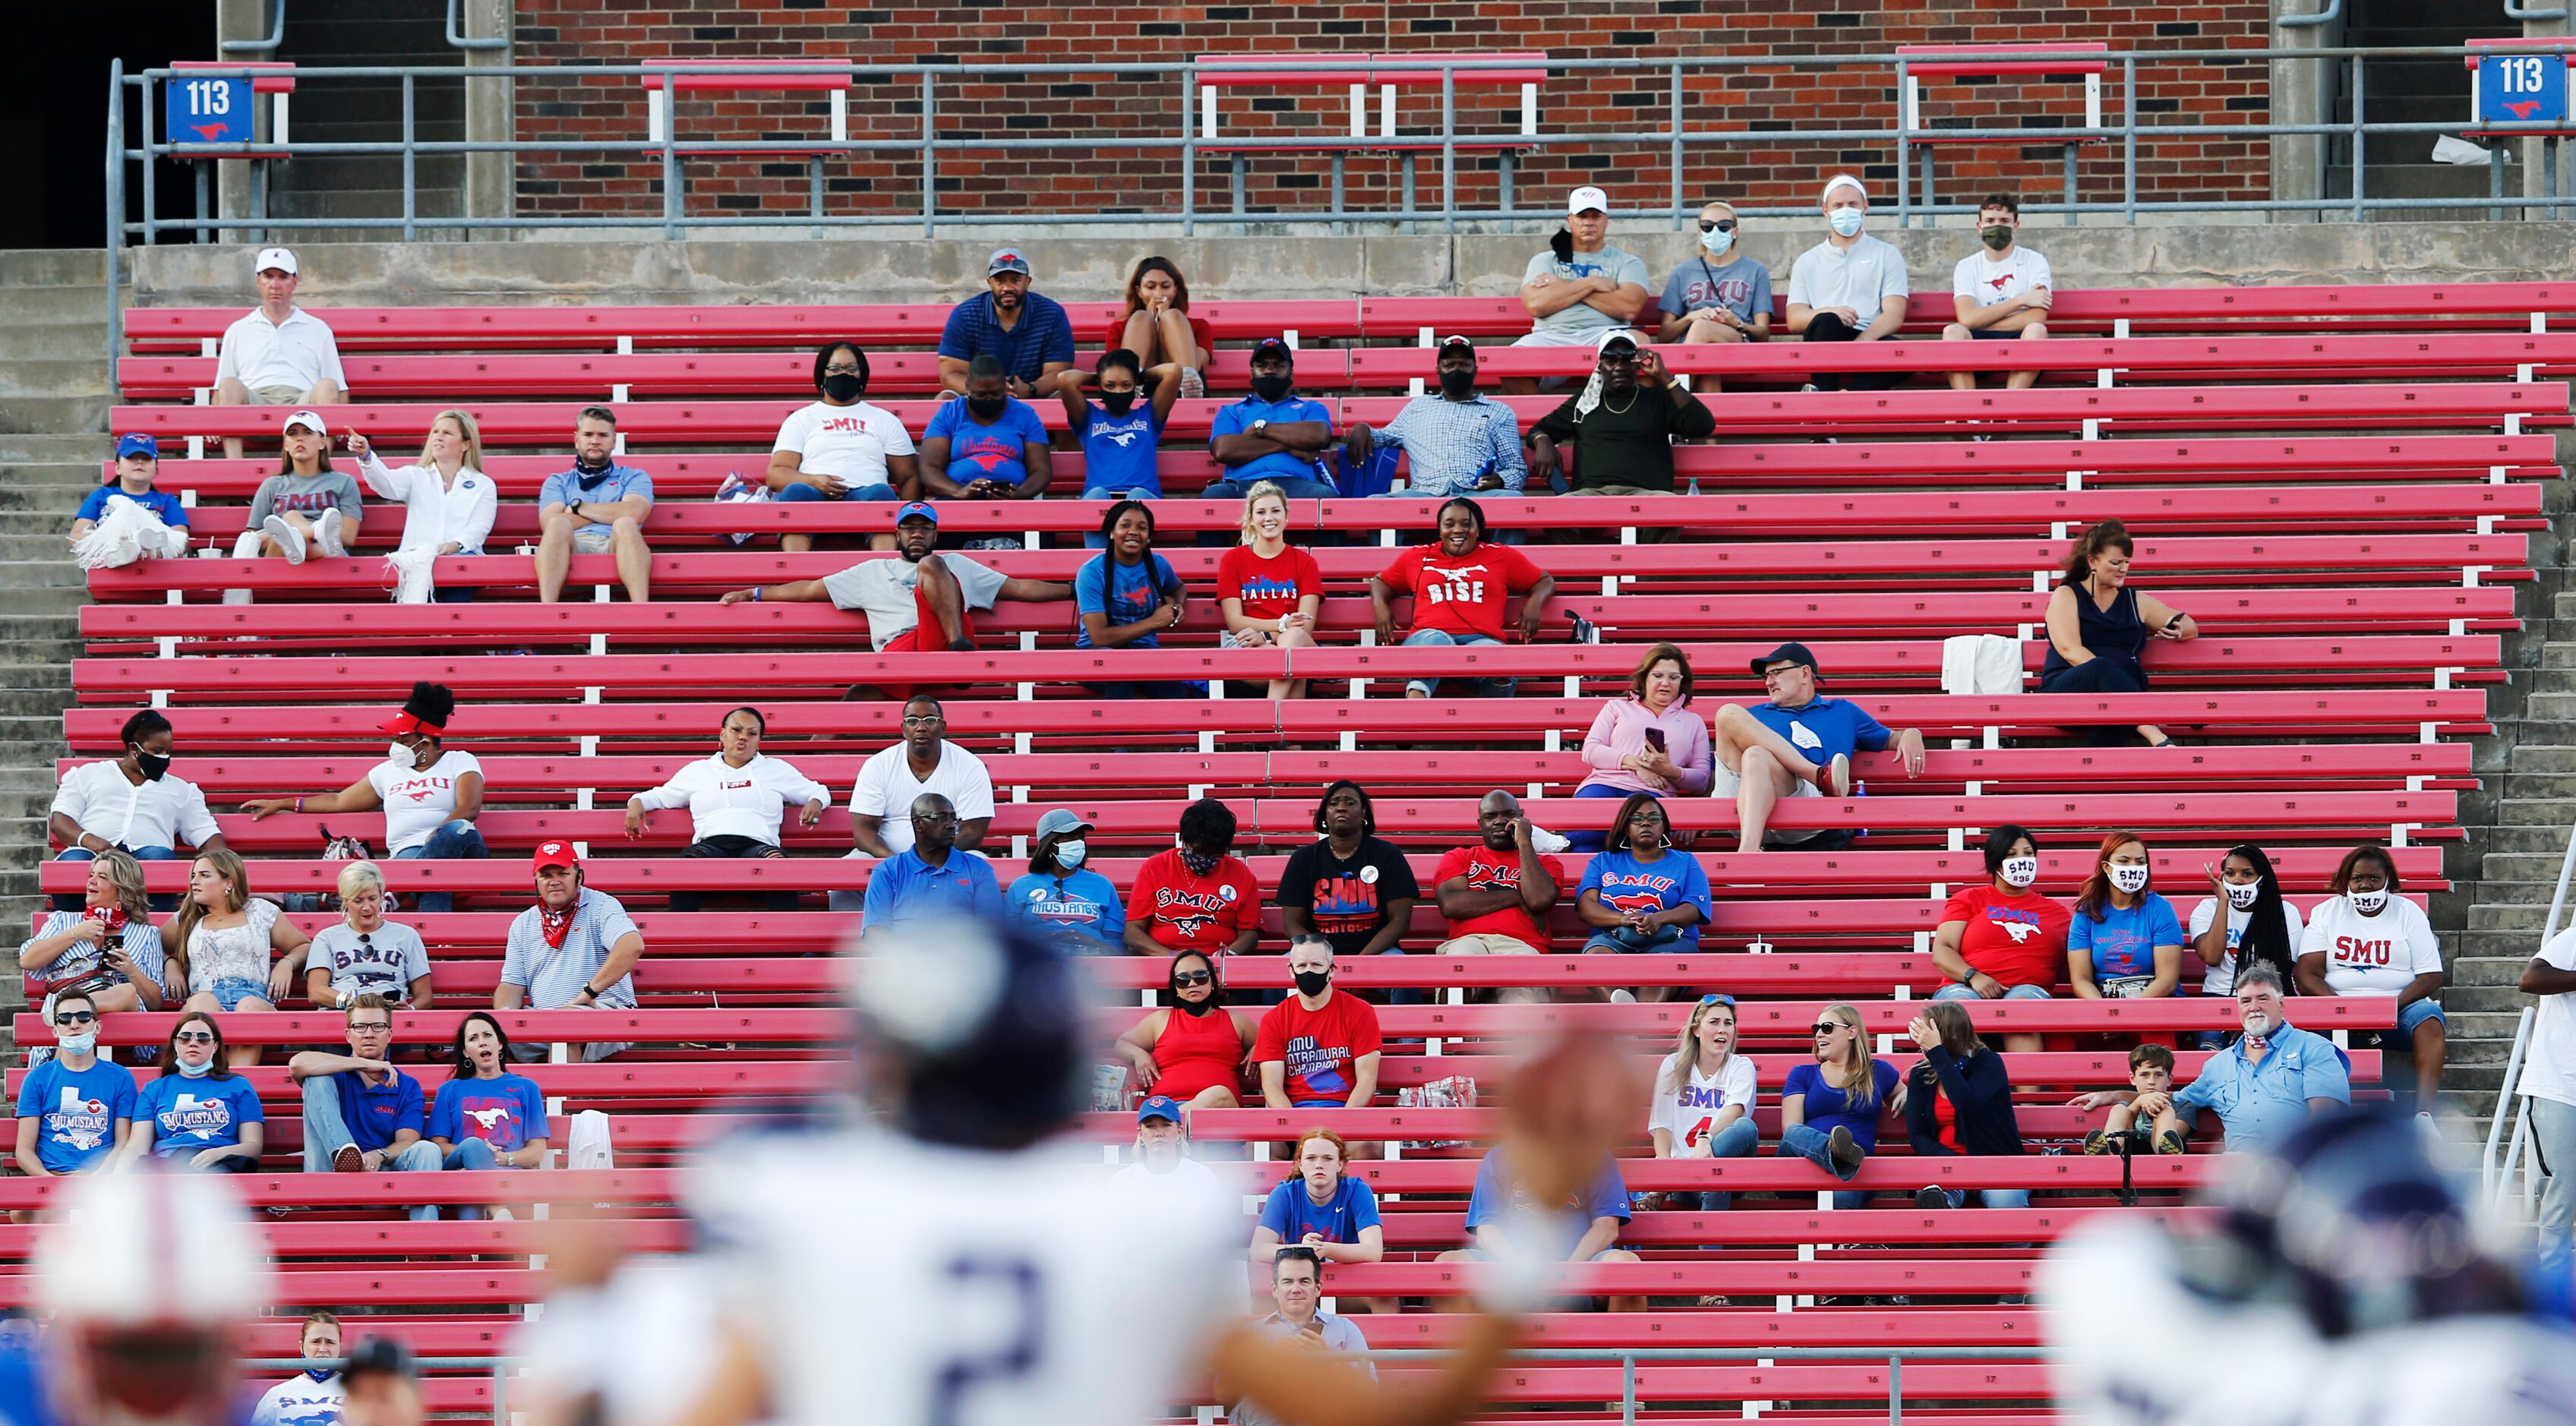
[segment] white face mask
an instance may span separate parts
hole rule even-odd
[[[400,767],[411,768],[416,764],[416,753],[414,748],[395,742],[389,745],[388,758]]]
[[[2348,893],[2347,898],[2354,909],[2364,915],[2375,915],[2383,909],[2389,897],[2385,889],[2374,891]]]
[[[1087,854],[1087,845],[1085,841],[1077,839],[1058,843],[1053,854],[1059,867],[1069,871],[1080,867]]]
[[[2230,883],[2225,885],[2225,895],[2231,907],[2237,910],[2250,910],[2257,900],[2261,890],[2260,883],[2236,884]]]
[[[96,1046],[97,1038],[95,1030],[87,1033],[76,1035],[65,1035],[58,1038],[57,1047],[63,1054],[78,1055],[86,1055],[91,1053]]]
[[[183,1077],[200,1078],[207,1076],[211,1071],[214,1062],[211,1054],[204,1062],[192,1065],[184,1056],[179,1057],[176,1062],[179,1072]]]
[[[1829,225],[1838,236],[1849,237],[1854,236],[1862,230],[1864,219],[1862,212],[1856,208],[1842,208],[1833,211],[1829,216]]]
[[[2034,856],[2018,856],[2004,859],[1999,875],[2006,884],[2015,888],[2027,888],[2035,882],[2039,868],[2039,860]]]
[[[1732,230],[1713,229],[1700,234],[1700,241],[1705,250],[1712,256],[1722,256],[1730,250],[1736,235]]]
[[[2124,894],[2135,894],[2146,887],[2150,874],[2150,867],[2134,865],[2115,865],[2108,869],[2109,879],[2112,885]]]

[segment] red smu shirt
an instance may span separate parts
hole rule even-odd
[[[1472,890],[1519,889],[1521,885],[1520,854],[1517,849],[1497,852],[1480,844],[1449,850],[1437,865],[1431,883],[1433,888],[1464,874]],[[1482,916],[1450,921],[1450,933],[1453,937],[1490,933],[1516,938],[1543,952],[1549,948],[1549,936],[1544,920],[1518,905]],[[1554,856],[1540,855],[1537,862],[1563,892],[1564,874],[1561,863]]]
[[[2027,984],[2053,988],[2067,977],[2067,940],[2071,914],[2065,906],[2042,894],[2027,891],[2011,896],[1999,896],[1989,881],[1953,893],[1939,917],[1941,922],[1964,921],[1960,952],[1971,968],[2010,986]]]
[[[1359,1056],[1380,1052],[1382,1043],[1374,1007],[1336,988],[1320,1011],[1308,1011],[1295,993],[1263,1015],[1256,1038],[1254,1062],[1283,1061],[1286,1069],[1286,1092],[1293,1103],[1315,1100],[1347,1101],[1353,1089],[1353,1066]]]
[[[1222,857],[1208,877],[1194,876],[1181,861],[1177,850],[1167,850],[1148,859],[1139,870],[1128,905],[1129,921],[1146,920],[1151,939],[1174,950],[1195,949],[1215,953],[1230,944],[1244,929],[1258,926],[1262,892],[1248,865],[1233,856]]]
[[[1465,556],[1451,558],[1437,542],[1404,552],[1378,576],[1394,591],[1414,593],[1413,628],[1437,629],[1454,635],[1476,634],[1501,641],[1506,598],[1533,587],[1545,573],[1512,546],[1481,542]]]
[[[1275,557],[1261,558],[1247,545],[1239,545],[1225,552],[1218,567],[1217,590],[1218,599],[1233,598],[1241,600],[1245,617],[1271,621],[1296,612],[1302,596],[1323,594],[1323,584],[1318,563],[1309,551],[1290,545]]]

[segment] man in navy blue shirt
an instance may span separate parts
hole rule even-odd
[[[1818,670],[1814,654],[1802,643],[1790,642],[1751,662],[1752,672],[1762,678],[1769,701],[1760,705],[1723,705],[1712,719],[1712,740],[1717,760],[1710,795],[1737,800],[1740,851],[1762,848],[1770,815],[1780,798],[1849,797],[1852,789],[1851,757],[1857,750],[1881,751],[1893,746],[1908,778],[1919,776],[1924,768],[1924,741],[1919,728],[1893,733],[1855,704],[1817,695]],[[1771,843],[1823,850],[1848,844],[1849,833],[1831,829],[1768,831]]]
[[[1001,894],[990,862],[980,854],[956,848],[958,819],[950,799],[935,793],[922,793],[909,809],[914,845],[880,862],[871,876],[863,907],[863,928],[871,933],[917,919],[998,917],[1002,910]]]
[[[992,355],[1002,364],[1009,394],[1027,400],[1054,391],[1056,374],[1071,368],[1076,351],[1066,311],[1056,301],[1031,291],[1032,273],[1026,257],[1016,249],[1007,247],[994,252],[988,262],[987,294],[958,303],[947,320],[937,352],[943,401],[966,393],[969,364],[977,355]]]
[[[1239,498],[1261,480],[1276,483],[1290,499],[1328,498],[1340,493],[1319,461],[1335,440],[1328,409],[1321,403],[1293,394],[1293,349],[1280,337],[1262,339],[1251,355],[1253,395],[1217,409],[1212,422],[1211,453],[1226,470],[1225,477],[1205,487],[1204,497],[1211,500]],[[1365,438],[1354,437],[1353,459],[1366,458]],[[1231,531],[1223,533],[1223,544],[1236,542]]]
[[[303,1101],[304,1163],[305,1172],[350,1172],[437,1171],[442,1163],[437,1146],[425,1139],[426,1115],[424,1095],[417,1081],[387,1061],[392,1042],[392,1013],[383,997],[372,993],[354,996],[345,1013],[348,1054],[304,1050],[288,1061],[289,1079],[299,1085]],[[435,1221],[438,1211],[433,1204],[411,1209],[415,1221]]]

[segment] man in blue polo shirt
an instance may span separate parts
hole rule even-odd
[[[1319,461],[1335,440],[1328,408],[1321,403],[1293,394],[1293,350],[1281,337],[1264,338],[1251,352],[1251,396],[1217,409],[1212,421],[1211,454],[1226,470],[1223,478],[1206,486],[1203,496],[1211,500],[1239,498],[1261,480],[1273,481],[1291,499],[1328,498],[1340,493]],[[1222,543],[1233,545],[1237,538],[1227,530]]]
[[[1027,400],[1055,391],[1057,374],[1072,367],[1075,351],[1070,323],[1061,304],[1033,292],[1030,264],[1019,250],[1007,247],[995,251],[987,262],[987,293],[958,303],[946,322],[937,354],[943,401],[966,394],[969,364],[977,355],[992,355],[1002,364],[1009,394]]]
[[[111,501],[122,499],[134,503],[160,523],[158,530],[141,521],[143,528],[110,532],[118,547],[101,553],[96,567],[118,567],[142,558],[179,556],[186,552],[188,515],[179,498],[153,488],[159,450],[154,436],[132,432],[119,438],[116,448],[115,480],[92,490],[79,507],[68,537],[75,546],[85,539],[108,513]]]
[[[2192,1084],[2178,1091],[2102,1091],[2077,1097],[2072,1106],[2089,1111],[2121,1102],[2133,1105],[2140,1123],[2169,1109],[2188,1125],[2199,1109],[2210,1109],[2219,1115],[2228,1152],[2274,1150],[2310,1118],[2351,1104],[2348,1061],[2330,1039],[2287,1023],[2284,989],[2276,970],[2257,964],[2240,971],[2233,987],[2244,1035],[2233,1045],[2210,1056]],[[2179,1143],[2164,1152],[2181,1152]]]
[[[863,907],[863,929],[869,933],[893,928],[911,920],[998,916],[1002,910],[1001,894],[990,862],[980,854],[955,847],[959,822],[950,799],[935,793],[922,793],[910,806],[913,846],[881,861],[871,876]]]
[[[369,992],[352,998],[344,1015],[349,1054],[309,1051],[297,1053],[288,1063],[289,1079],[301,1087],[305,1172],[439,1171],[442,1162],[437,1147],[425,1138],[426,1116],[424,1097],[417,1080],[388,1063],[393,1031],[391,1010],[381,996]],[[415,1221],[435,1221],[434,1204],[411,1209]]]
[[[1712,740],[1717,760],[1710,795],[1736,799],[1740,851],[1754,851],[1769,842],[1824,851],[1848,844],[1850,833],[1833,829],[1767,830],[1769,817],[1780,798],[1850,797],[1852,754],[1894,748],[1907,778],[1919,776],[1924,768],[1924,740],[1919,728],[1892,732],[1853,703],[1819,696],[1817,659],[1804,644],[1790,641],[1751,662],[1751,671],[1762,679],[1770,701],[1756,705],[1724,705],[1712,719]]]

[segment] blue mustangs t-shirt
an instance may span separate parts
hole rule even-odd
[[[429,1118],[429,1137],[455,1144],[469,1137],[487,1141],[495,1152],[507,1153],[525,1146],[529,1140],[546,1137],[548,1130],[542,1093],[534,1082],[514,1073],[490,1079],[450,1079],[439,1086]]]
[[[1179,587],[1177,575],[1162,555],[1148,551],[1146,561],[1133,565],[1122,564],[1105,551],[1080,567],[1075,582],[1076,611],[1075,632],[1077,648],[1093,648],[1083,614],[1103,613],[1112,627],[1143,621],[1164,598],[1156,589],[1169,590]],[[1157,634],[1146,634],[1125,647],[1159,647]]]
[[[155,489],[136,495],[112,483],[94,490],[85,498],[75,515],[76,520],[96,521],[104,517],[108,500],[114,496],[122,496],[143,505],[166,525],[175,528],[184,528],[188,525],[187,512],[178,497]]]
[[[1818,697],[1804,707],[1793,711],[1768,703],[1748,705],[1748,711],[1760,722],[1782,736],[1811,761],[1823,766],[1837,755],[1848,756],[1859,750],[1882,751],[1890,742],[1894,734],[1858,706],[1844,700]]]
[[[1105,877],[1089,870],[1077,870],[1060,876],[1032,872],[1015,879],[1004,898],[1006,909],[1041,929],[1067,937],[1067,945],[1077,954],[1123,954],[1124,911],[1114,885]]]
[[[1151,400],[1142,390],[1125,416],[1112,416],[1097,402],[1089,404],[1079,433],[1085,458],[1084,489],[1111,491],[1115,497],[1143,491],[1141,498],[1158,499],[1162,496],[1155,456],[1163,431],[1163,423],[1154,419]]]
[[[37,1119],[37,1155],[45,1168],[57,1174],[78,1173],[91,1167],[114,1147],[116,1123],[134,1118],[138,1093],[132,1073],[122,1065],[100,1061],[83,1071],[70,1071],[58,1060],[49,1060],[29,1071],[17,1102],[17,1117]]]
[[[1274,1186],[1265,1203],[1259,1225],[1275,1232],[1283,1243],[1296,1244],[1310,1231],[1330,1243],[1356,1243],[1363,1230],[1381,1225],[1374,1192],[1362,1178],[1344,1175],[1327,1203],[1315,1203],[1302,1177],[1292,1177]]]
[[[1713,914],[1710,888],[1704,871],[1693,855],[1669,850],[1651,862],[1642,862],[1629,852],[1603,852],[1589,859],[1577,892],[1596,891],[1603,905],[1622,912],[1659,913],[1687,903],[1699,907],[1701,924],[1680,928],[1682,947],[1697,949],[1701,930]]]
[[[2088,953],[2096,981],[2150,977],[2155,974],[2154,947],[2158,945],[2182,945],[2186,940],[2180,921],[2171,904],[2161,894],[2148,892],[2137,905],[2122,911],[2105,900],[2100,909],[2104,918],[2100,923],[2079,911],[2071,917],[2068,938],[2069,954]]]
[[[1470,1235],[1488,1222],[1502,1222],[1507,1231],[1529,1216],[1540,1215],[1554,1232],[1542,1232],[1542,1237],[1554,1239],[1552,1249],[1559,1256],[1571,1251],[1598,1218],[1609,1217],[1626,1223],[1632,1219],[1630,1198],[1614,1161],[1604,1164],[1601,1172],[1574,1196],[1557,1204],[1540,1203],[1519,1177],[1507,1173],[1500,1161],[1506,1150],[1499,1146],[1487,1152],[1476,1175],[1464,1223]]]
[[[156,1138],[151,1152],[162,1157],[196,1153],[208,1148],[233,1146],[241,1142],[241,1125],[265,1122],[257,1093],[247,1076],[236,1073],[223,1077],[190,1078],[173,1073],[150,1080],[139,1092],[135,1118],[152,1122]]]
[[[1874,1058],[1871,1063],[1875,1098],[1869,1104],[1855,1104],[1845,1090],[1826,1081],[1821,1065],[1812,1061],[1793,1066],[1782,1092],[1783,1099],[1803,1095],[1803,1123],[1825,1134],[1838,1125],[1849,1129],[1864,1150],[1875,1151],[1881,1109],[1895,1089],[1900,1074],[1889,1061]]]
[[[924,440],[943,438],[951,440],[947,477],[961,486],[975,479],[989,479],[1015,486],[1029,477],[1024,454],[1029,443],[1044,445],[1048,438],[1040,418],[1032,408],[1017,399],[1007,398],[1003,413],[993,424],[976,421],[963,398],[942,403],[926,428]]]

